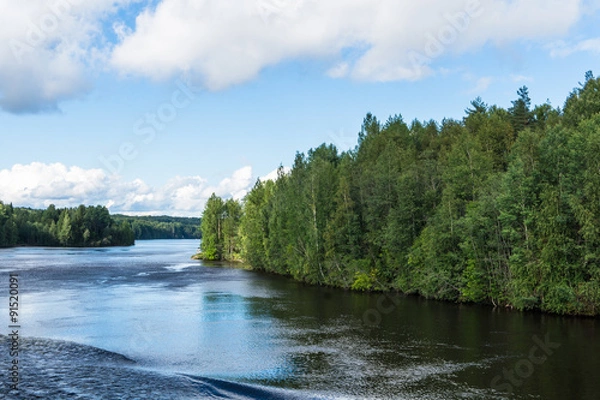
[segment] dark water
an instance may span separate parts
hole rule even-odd
[[[147,241],[130,248],[96,249],[64,249],[24,248],[0,250],[0,296],[4,317],[0,318],[1,333],[8,334],[8,272],[19,273],[21,318],[20,392],[9,391],[7,371],[0,383],[0,398],[47,399],[493,399],[600,399],[600,334],[597,320],[515,313],[474,306],[460,306],[404,297],[354,293],[325,288],[309,287],[286,279],[243,270],[204,265],[189,258],[197,246],[197,241]],[[10,367],[8,339],[4,334],[0,357],[4,372]]]

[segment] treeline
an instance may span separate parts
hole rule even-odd
[[[600,80],[588,72],[584,83],[569,95],[562,109],[545,104],[532,107],[527,88],[523,87],[509,109],[486,105],[480,98],[472,102],[463,119],[407,123],[398,115],[382,123],[369,113],[365,119],[354,150],[339,154],[333,145],[323,145],[304,154],[297,154],[290,174],[280,173],[276,182],[258,182],[243,200],[243,216],[229,216],[217,198],[211,198],[204,213],[202,228],[205,238],[211,233],[217,242],[205,240],[201,248],[218,258],[227,258],[226,240],[238,246],[243,258],[256,269],[285,274],[306,282],[363,290],[392,290],[452,301],[486,303],[520,309],[534,309],[563,314],[597,315],[600,309]],[[230,233],[237,226],[237,236]]]
[[[129,224],[124,222],[118,223],[111,217],[108,210],[104,206],[88,207],[81,205],[76,208],[66,208],[58,209],[52,204],[45,210],[36,210],[28,208],[16,208],[10,204],[6,205],[0,201],[0,247],[8,247],[21,245],[34,246],[96,247],[103,246],[129,246],[134,244],[134,235]]]
[[[128,216],[117,214],[112,217],[118,223],[127,222],[132,228],[136,240],[167,239],[198,239],[201,237],[199,228],[200,222],[200,218],[171,217],[169,216]]]

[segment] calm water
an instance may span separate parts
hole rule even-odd
[[[21,391],[9,393],[5,375],[0,384],[0,398],[71,399],[201,399],[205,398],[248,399],[600,399],[600,333],[597,320],[514,313],[483,307],[446,304],[414,298],[353,293],[333,289],[309,287],[284,278],[190,261],[198,241],[143,241],[131,248],[93,249],[23,248],[0,250],[1,299],[5,311],[0,332],[8,333],[8,273],[19,273],[21,296]],[[8,345],[3,345],[0,356],[4,371],[10,364]]]

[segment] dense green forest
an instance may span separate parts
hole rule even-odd
[[[117,223],[110,215],[108,210],[104,206],[88,207],[81,205],[76,208],[68,208],[58,209],[52,204],[45,210],[36,210],[28,208],[17,208],[10,205],[6,205],[0,201],[0,247],[6,247],[22,245],[33,246],[62,246],[85,247],[112,246],[128,246],[134,244],[134,235],[130,225],[125,222]]]
[[[117,214],[112,216],[116,223],[127,222],[132,228],[136,240],[165,239],[197,239],[201,238],[199,229],[200,223],[200,218],[193,218],[162,216],[128,216]]]
[[[600,309],[600,80],[588,72],[583,83],[571,92],[562,109],[546,104],[532,106],[526,86],[520,89],[510,109],[487,105],[479,98],[471,102],[463,119],[406,123],[401,116],[393,116],[383,123],[371,114],[366,115],[355,150],[339,153],[333,145],[324,145],[297,156],[290,174],[280,173],[276,182],[258,182],[241,203],[212,197],[207,203],[202,222],[202,255],[213,260],[241,257],[255,269],[288,275],[305,282],[362,290],[392,290],[450,301],[487,303],[521,310],[534,309],[563,314],[597,315]]]

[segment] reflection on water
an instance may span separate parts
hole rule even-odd
[[[203,265],[188,258],[196,249],[197,241],[147,241],[130,248],[98,249],[62,249],[24,248],[0,250],[0,270],[5,277],[11,271],[19,272],[22,290],[22,336],[44,338],[47,347],[64,340],[108,351],[135,361],[135,366],[123,365],[129,383],[121,385],[136,392],[136,378],[141,388],[147,380],[166,379],[165,390],[156,394],[160,399],[178,391],[180,398],[197,393],[210,393],[217,398],[257,398],[247,393],[264,390],[260,396],[311,398],[478,399],[596,399],[600,388],[599,344],[596,320],[514,313],[483,307],[445,304],[416,298],[355,293],[327,288],[310,287],[283,278],[237,269]],[[39,377],[52,375],[52,360],[37,351],[42,347],[30,344]],[[81,388],[81,377],[74,372],[62,374],[69,387]],[[81,349],[65,346],[62,357],[81,360]],[[534,337],[560,344],[547,355]],[[266,387],[279,388],[285,392],[264,391]],[[528,361],[532,352],[538,357]]]

